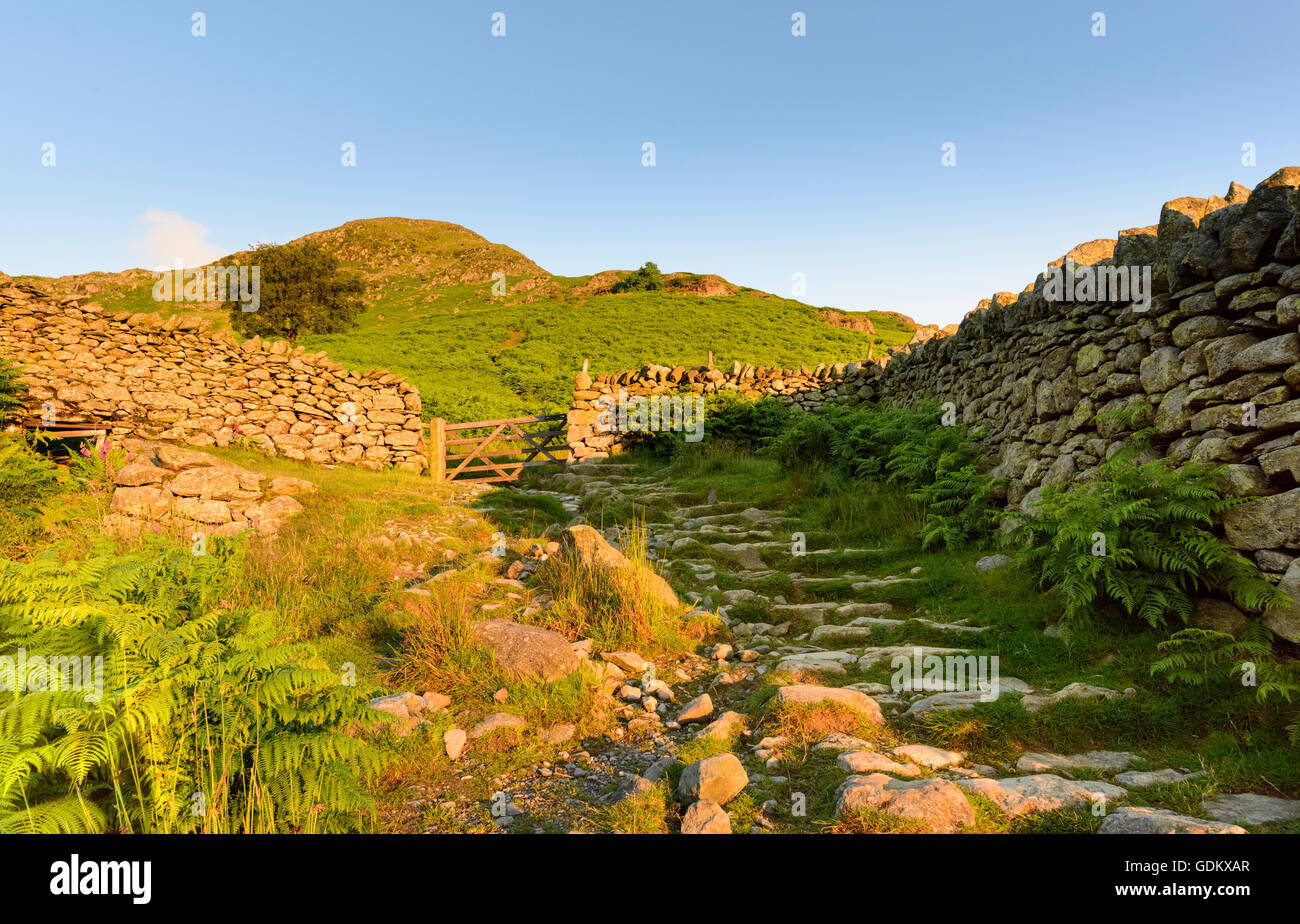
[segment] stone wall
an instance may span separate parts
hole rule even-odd
[[[568,435],[577,460],[618,450],[619,434],[596,432],[594,400],[625,386],[630,394],[656,394],[684,387],[697,391],[737,389],[752,395],[770,395],[812,409],[833,398],[913,404],[922,398],[952,403],[961,422],[986,431],[982,443],[994,475],[1006,478],[1008,503],[1030,505],[1046,485],[1086,479],[1140,428],[1155,427],[1155,447],[1173,460],[1224,463],[1234,492],[1254,498],[1229,512],[1225,524],[1228,541],[1253,555],[1262,570],[1300,594],[1300,265],[1300,167],[1287,167],[1250,190],[1233,183],[1225,197],[1176,199],[1164,205],[1157,225],[1120,232],[1116,240],[1089,241],[1053,264],[1084,274],[1105,267],[1150,268],[1153,294],[1148,305],[1116,301],[1049,301],[1046,271],[1020,293],[1000,292],[971,311],[954,335],[911,345],[885,360],[789,371],[733,366],[728,371],[654,367],[612,376],[578,376]]]
[[[349,372],[320,354],[257,338],[240,343],[226,332],[214,333],[199,317],[178,315],[164,321],[156,314],[110,314],[81,298],[56,299],[0,274],[0,355],[20,362],[29,387],[28,410],[36,418],[52,410],[56,420],[101,420],[116,436],[169,441],[198,446],[225,446],[245,440],[269,453],[312,462],[350,464],[376,470],[391,464],[417,472],[427,465],[418,390],[385,371]]]
[[[873,388],[866,382],[867,370],[876,368],[863,363],[853,363],[791,369],[735,364],[726,371],[705,366],[685,367],[647,366],[641,369],[611,375],[580,373],[576,376],[574,399],[567,418],[567,440],[573,462],[604,458],[623,449],[622,435],[599,424],[601,401],[617,400],[622,391],[628,398],[672,393],[705,394],[733,390],[750,397],[774,396],[805,409],[814,410],[832,399],[851,402],[871,397]]]

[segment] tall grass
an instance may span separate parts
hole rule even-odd
[[[681,615],[684,606],[671,606],[656,594],[654,563],[649,559],[644,527],[635,527],[624,530],[621,550],[630,565],[617,568],[585,563],[575,554],[562,554],[546,559],[536,573],[537,583],[549,593],[553,601],[543,620],[545,625],[572,638],[591,637],[597,646],[606,650],[637,647],[660,651],[682,651],[692,644],[691,634],[702,635],[702,626],[686,626]]]

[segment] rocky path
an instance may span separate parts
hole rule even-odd
[[[636,652],[593,652],[580,643],[570,648],[599,683],[612,722],[600,737],[578,739],[571,725],[533,731],[556,746],[555,758],[491,779],[491,797],[441,799],[441,821],[430,830],[596,830],[622,808],[659,795],[667,809],[667,830],[694,833],[818,832],[867,813],[876,830],[955,832],[979,828],[978,806],[1011,820],[1074,809],[1100,817],[1100,833],[1247,833],[1241,824],[1262,825],[1300,817],[1300,801],[1246,793],[1221,795],[1186,813],[1128,804],[1136,790],[1198,778],[1194,768],[1154,767],[1138,753],[1101,750],[1078,754],[1023,753],[1012,765],[970,763],[966,754],[907,740],[915,718],[939,710],[964,710],[996,696],[1016,695],[1030,712],[1065,698],[1108,698],[1135,694],[1076,682],[1052,691],[997,672],[970,653],[985,628],[968,620],[946,621],[890,601],[890,587],[918,580],[919,566],[898,574],[875,574],[866,565],[872,550],[800,548],[791,538],[791,521],[783,511],[722,502],[692,507],[655,477],[636,477],[624,465],[587,463],[572,467],[553,490],[527,492],[554,497],[571,516],[592,500],[637,502],[673,511],[661,521],[645,523],[652,555],[684,599],[724,622],[730,640],[654,664]],[[465,783],[472,782],[475,742],[490,734],[494,723],[522,722],[502,712],[457,735],[446,746],[466,763]],[[440,794],[415,793],[409,806],[429,806]],[[515,565],[509,576],[527,589],[527,567]],[[979,569],[1000,567],[1006,560],[994,555],[979,562]],[[765,591],[776,583],[801,601]],[[603,537],[616,548],[622,535],[610,528]],[[839,570],[821,567],[821,556],[832,556]],[[886,631],[891,644],[873,645],[873,638]]]

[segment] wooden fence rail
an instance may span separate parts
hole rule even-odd
[[[428,445],[430,474],[437,481],[457,481],[462,483],[516,481],[527,468],[564,464],[569,452],[566,440],[565,413],[448,424],[443,418],[434,418],[430,423]],[[561,424],[540,430],[525,429],[528,425]],[[471,430],[489,430],[485,435],[461,435]]]

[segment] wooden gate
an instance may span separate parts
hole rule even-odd
[[[527,468],[563,464],[570,452],[566,440],[566,413],[448,424],[442,418],[434,418],[430,425],[429,453],[430,473],[435,480],[466,482],[515,482]],[[476,430],[490,431],[474,437],[467,432]]]

